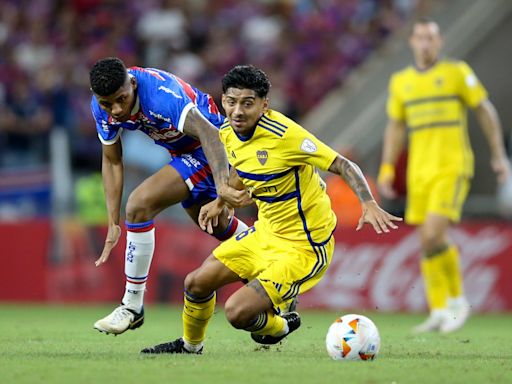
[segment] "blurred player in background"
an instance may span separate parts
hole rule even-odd
[[[389,228],[398,228],[392,221],[401,219],[388,214],[378,206],[359,167],[333,150],[296,123],[280,113],[269,109],[268,94],[270,83],[265,73],[252,66],[237,66],[226,74],[222,82],[223,91],[222,104],[228,117],[220,130],[221,139],[225,146],[232,169],[232,185],[249,190],[258,207],[258,219],[254,226],[218,246],[201,266],[186,277],[183,316],[184,333],[182,338],[142,350],[142,353],[202,353],[207,324],[214,312],[216,289],[239,280],[249,282],[230,296],[225,305],[226,318],[235,328],[249,331],[253,340],[261,344],[275,344],[300,326],[300,318],[297,312],[282,312],[282,305],[318,283],[329,265],[334,249],[334,233],[336,218],[325,190],[325,185],[315,169],[328,170],[342,177],[357,195],[363,209],[357,229],[370,222],[377,233],[389,232]],[[201,208],[200,226],[211,233],[216,229],[218,215],[225,210],[225,204],[220,198]]]
[[[406,223],[419,226],[422,254],[421,269],[430,311],[428,319],[413,330],[418,333],[430,331],[451,332],[461,328],[469,315],[470,308],[463,292],[463,282],[459,261],[459,252],[448,236],[449,227],[460,220],[462,207],[467,195],[473,174],[474,162],[467,129],[466,108],[470,107],[474,110],[491,149],[491,165],[501,183],[508,177],[510,170],[503,143],[501,126],[495,108],[489,100],[486,91],[466,62],[438,58],[443,43],[438,24],[424,18],[415,23],[409,41],[414,57],[414,64],[394,74],[390,81],[387,108],[389,119],[385,132],[382,161],[378,178],[378,184],[381,194],[387,198],[395,198],[395,192],[391,187],[395,176],[395,165],[407,134],[409,146],[408,150]]]
[[[123,185],[123,171],[121,133],[123,129],[142,131],[171,153],[171,161],[137,187],[129,196],[126,207],[127,242],[125,260],[126,289],[120,305],[111,314],[95,323],[93,327],[103,332],[117,334],[140,327],[144,320],[143,298],[155,244],[154,217],[165,208],[180,202],[190,217],[197,223],[200,206],[218,197],[232,208],[251,203],[248,192],[236,190],[228,186],[229,170],[225,151],[219,139],[218,129],[224,120],[211,97],[199,91],[172,74],[157,69],[134,67],[127,69],[122,61],[117,58],[105,58],[95,63],[90,72],[90,82],[93,93],[91,107],[99,138],[102,143],[102,174],[108,212],[108,232],[103,251],[96,263],[96,267],[106,262],[121,233],[119,224]],[[221,241],[247,229],[246,225],[233,217],[229,218],[228,211],[224,210],[220,218],[219,226],[212,234]],[[142,156],[152,156],[145,152]]]

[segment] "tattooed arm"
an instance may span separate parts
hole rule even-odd
[[[188,135],[200,140],[202,147],[212,171],[215,182],[217,193],[221,199],[232,207],[242,207],[248,205],[251,201],[248,194],[245,190],[240,191],[236,190],[228,185],[229,177],[229,173],[228,162],[224,147],[220,140],[218,131],[200,112],[197,108],[192,108],[188,113],[184,123],[183,132]]]
[[[341,155],[338,155],[337,157],[331,165],[329,169],[330,172],[340,175],[354,192],[362,203],[369,201],[374,200],[368,184],[359,166]]]
[[[366,222],[372,225],[377,233],[389,232],[389,228],[396,229],[397,227],[392,221],[401,221],[402,219],[394,216],[381,209],[375,200],[371,192],[368,184],[359,166],[339,154],[329,168],[330,172],[340,175],[357,196],[361,203],[362,207],[362,215],[356,230],[360,230]]]

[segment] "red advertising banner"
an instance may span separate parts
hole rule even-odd
[[[46,299],[46,275],[51,235],[51,227],[48,220],[36,220],[27,222],[0,223],[0,242],[2,246],[0,257],[2,272],[2,289],[0,289],[0,300],[21,301],[40,301]]]
[[[97,268],[93,263],[101,252],[106,232],[105,228],[88,228],[75,221],[61,223],[58,235],[52,234],[50,223],[40,221],[17,224],[0,224],[0,241],[8,246],[2,252],[2,262],[8,273],[4,274],[4,290],[0,291],[0,300],[8,301],[31,300],[59,302],[94,302],[103,301],[118,302],[124,291],[124,235],[106,264]],[[377,235],[369,227],[359,232],[348,229],[338,229],[335,235],[337,241],[332,263],[321,282],[300,298],[300,308],[375,309],[386,311],[418,311],[426,309],[422,281],[419,272],[420,249],[416,230],[402,225],[399,230],[383,235]],[[476,222],[462,224],[451,231],[451,237],[460,248],[466,295],[475,312],[512,310],[512,224],[501,222]],[[219,242],[193,226],[159,221],[156,226],[156,247],[147,287],[147,302],[163,302],[182,303],[183,281],[187,273],[200,265]],[[238,285],[219,291],[219,302],[223,302]],[[58,245],[51,242],[59,239]]]
[[[352,308],[372,309],[386,311],[417,311],[426,309],[422,280],[419,272],[420,252],[418,235],[413,228],[402,226],[399,230],[385,235],[376,235],[369,227],[360,232],[340,231],[336,233],[336,248],[332,263],[321,282],[309,292],[305,293],[300,300],[301,306],[347,309]],[[461,265],[464,276],[465,293],[474,311],[512,311],[512,280],[510,276],[512,269],[512,225],[501,223],[466,223],[451,230],[451,237],[460,249],[461,255]]]

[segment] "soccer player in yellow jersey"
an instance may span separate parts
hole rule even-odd
[[[458,250],[447,237],[450,225],[459,221],[462,207],[468,192],[473,171],[473,156],[468,137],[466,118],[466,107],[474,110],[490,146],[492,167],[501,183],[509,175],[509,164],[505,153],[499,119],[486,91],[466,62],[438,59],[442,41],[438,25],[431,20],[420,20],[414,24],[409,41],[414,57],[414,64],[394,74],[390,82],[387,109],[389,120],[385,132],[382,161],[377,184],[384,197],[393,198],[394,165],[402,148],[406,134],[408,138],[407,192],[406,223],[419,226],[423,256],[420,264],[431,314],[426,321],[415,328],[414,332],[440,331],[444,333],[455,331],[463,325],[469,315],[469,305],[463,294],[462,276],[460,271]]]
[[[248,283],[231,295],[225,305],[226,318],[235,328],[249,331],[253,340],[261,344],[275,344],[300,326],[300,318],[297,312],[289,311],[289,307],[297,295],[313,287],[322,277],[330,263],[334,248],[333,232],[337,222],[325,190],[325,185],[315,169],[328,170],[341,176],[358,196],[362,207],[362,214],[357,229],[369,222],[377,233],[389,232],[389,228],[397,228],[392,220],[402,220],[382,210],[375,201],[359,167],[333,150],[296,123],[278,112],[269,109],[267,94],[271,85],[264,72],[252,66],[236,66],[222,80],[223,89],[222,104],[228,117],[220,130],[220,136],[232,167],[231,185],[248,190],[258,207],[258,219],[254,226],[216,248],[200,267],[185,278],[185,303],[183,313],[184,334],[182,338],[145,349],[141,353],[201,353],[207,325],[215,306],[215,290],[227,284],[243,280]],[[218,199],[205,205],[200,214],[200,226],[211,233],[224,206],[222,200]]]

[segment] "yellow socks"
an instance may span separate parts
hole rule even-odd
[[[427,300],[431,311],[446,308],[447,302],[447,280],[444,271],[442,260],[438,253],[429,257],[421,259],[421,271],[423,276]]]
[[[450,245],[446,250],[439,255],[442,259],[443,267],[445,276],[447,280],[448,296],[454,298],[461,297],[463,294],[463,282],[462,273],[460,267],[460,259],[458,250],[455,245]]]
[[[187,292],[185,292],[184,299],[184,306],[182,316],[184,333],[183,338],[186,343],[193,345],[201,344],[205,338],[206,329],[209,321],[214,313],[216,298],[215,292],[209,296],[204,298],[199,298],[194,296]]]
[[[453,245],[448,245],[438,251],[422,259],[421,264],[421,269],[424,280],[427,299],[430,309],[433,310],[446,308],[447,304],[447,298],[453,299],[463,297],[463,280],[460,268],[460,261],[458,249]]]
[[[267,335],[276,337],[288,333],[288,325],[287,321],[280,316],[275,314],[272,309],[265,312],[260,313],[253,323],[249,327],[245,328],[245,330],[255,334],[262,335]]]

